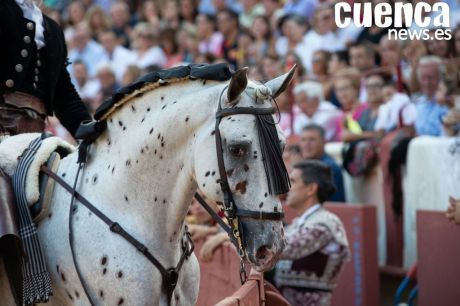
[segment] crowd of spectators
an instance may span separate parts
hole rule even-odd
[[[419,135],[442,136],[455,136],[460,134],[460,25],[454,22],[460,20],[460,3],[454,0],[449,0],[452,38],[439,40],[434,35],[435,29],[430,29],[430,40],[400,40],[388,37],[389,28],[361,28],[351,24],[345,28],[339,28],[335,23],[334,0],[146,0],[43,0],[44,12],[57,21],[64,29],[70,63],[68,67],[74,84],[91,113],[108,97],[121,87],[129,84],[146,73],[183,64],[227,62],[233,70],[248,65],[250,78],[264,82],[286,72],[296,63],[298,68],[291,87],[276,99],[281,115],[280,126],[290,141],[284,155],[288,168],[298,160],[318,159],[331,167],[337,191],[329,200],[346,201],[343,185],[342,168],[353,176],[367,175],[381,152],[387,152],[384,165],[396,176],[410,139]],[[345,142],[342,166],[325,153],[325,143]],[[400,212],[401,201],[396,194],[390,205]],[[394,191],[400,183],[396,177],[391,183]],[[389,148],[378,151],[379,144],[387,144]],[[193,232],[203,234],[203,228],[196,227]],[[218,232],[213,226],[209,234]],[[371,0],[375,4],[383,1]]]
[[[300,135],[303,127],[312,122],[325,128],[326,141],[350,141],[363,138],[367,139],[382,136],[381,131],[388,131],[397,126],[400,113],[404,124],[413,124],[418,135],[458,134],[459,110],[455,108],[455,97],[458,93],[458,70],[460,63],[460,32],[455,24],[451,25],[452,38],[448,40],[397,40],[388,38],[389,28],[359,28],[352,23],[345,28],[337,28],[334,13],[334,0],[200,0],[180,0],[176,1],[154,0],[44,0],[44,11],[58,22],[64,29],[70,63],[69,68],[75,85],[91,112],[105,99],[121,86],[129,84],[144,73],[187,63],[212,63],[225,61],[234,69],[245,66],[250,66],[250,77],[263,81],[273,78],[297,63],[299,67],[293,87],[279,101],[283,117],[282,128],[287,135]],[[450,11],[452,24],[460,13],[459,5],[452,1]]]

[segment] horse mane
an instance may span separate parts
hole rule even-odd
[[[180,66],[169,69],[149,73],[143,76],[130,85],[121,88],[103,103],[96,111],[94,117],[97,120],[105,120],[116,110],[127,102],[139,97],[161,86],[178,83],[188,80],[195,80],[199,79],[203,80],[222,81],[226,81],[230,79],[232,74],[227,64],[223,63],[217,64],[193,64],[185,66]]]

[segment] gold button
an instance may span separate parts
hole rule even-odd
[[[34,28],[34,24],[32,22],[28,22],[27,25],[26,24],[28,30],[33,30]]]
[[[7,87],[12,88],[14,85],[14,81],[12,79],[8,79],[5,83]]]
[[[23,38],[25,43],[29,44],[31,41],[31,40],[30,36],[24,36],[24,38]]]
[[[39,80],[38,76],[35,76],[34,78],[35,82],[38,82]]]
[[[23,68],[24,67],[20,64],[18,64],[15,66],[15,70],[18,72],[22,72]]]
[[[40,60],[37,60],[37,66],[40,67],[41,65],[42,64]]]
[[[37,68],[34,69],[36,75],[37,74],[39,73],[39,69]]]
[[[25,58],[26,57],[28,56],[28,51],[26,49],[22,49],[24,50],[21,50],[21,56]]]
[[[34,81],[33,86],[35,90],[37,87],[37,85]]]

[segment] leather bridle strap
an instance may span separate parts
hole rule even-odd
[[[262,220],[271,220],[278,221],[284,219],[284,213],[280,212],[270,212],[245,210],[243,209],[238,209],[235,215],[239,217],[246,218],[244,217]],[[222,228],[226,232],[231,235],[231,229],[223,220],[205,201],[197,192],[195,195],[196,199],[211,216]]]
[[[233,238],[231,229],[217,213],[212,209],[198,193],[195,193],[194,197],[211,216],[222,228],[223,230],[229,234],[231,238]],[[237,241],[233,241],[234,243]]]
[[[233,107],[235,108],[231,108],[221,109],[216,112],[216,118],[221,118],[232,115],[250,114],[251,115],[267,115],[274,114],[276,110],[274,107],[266,108],[243,107]]]
[[[261,220],[268,220],[281,221],[284,217],[284,213],[282,212],[275,212],[255,211],[239,209],[238,209],[236,213],[236,216],[244,218],[249,218]]]
[[[161,264],[150,252],[147,247],[123,229],[121,225],[113,221],[94,206],[83,196],[69,185],[60,177],[43,164],[40,168],[40,170],[53,179],[67,191],[77,200],[93,213],[100,219],[109,226],[109,230],[121,236],[141,253],[158,269],[162,276],[163,282],[163,287],[166,291],[168,298],[168,304],[170,304],[173,291],[177,283],[178,277],[178,273],[180,270],[185,259],[189,257],[193,253],[193,243],[189,234],[187,234],[187,242],[183,243],[181,247],[183,252],[177,266],[174,268],[165,269]],[[188,248],[188,244],[192,246],[191,248]]]

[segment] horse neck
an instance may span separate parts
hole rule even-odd
[[[161,238],[163,243],[178,243],[183,222],[192,197],[197,187],[193,170],[193,156],[195,149],[196,138],[201,129],[212,128],[208,123],[212,120],[217,104],[218,88],[217,83],[204,85],[199,80],[185,84],[179,84],[159,88],[134,101],[128,102],[110,117],[107,130],[94,144],[90,152],[90,160],[85,171],[90,181],[94,180],[94,175],[99,174],[101,183],[106,182],[111,187],[101,188],[102,197],[108,199],[105,203],[113,214],[117,214],[124,219],[143,229],[141,235],[149,235],[155,239]]]

